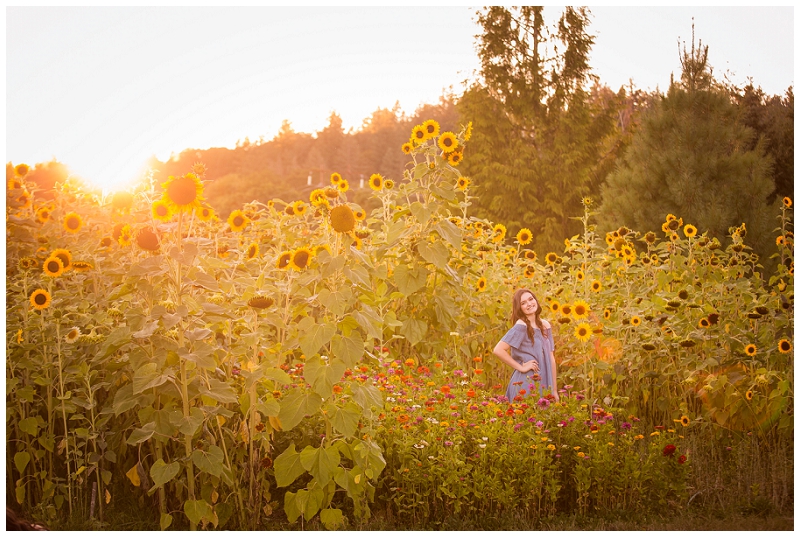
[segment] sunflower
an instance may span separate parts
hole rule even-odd
[[[682,417],[681,415],[680,421],[681,425],[685,427],[689,425],[690,423],[690,419],[688,416],[684,415]]]
[[[293,201],[292,206],[295,214],[299,216],[303,215],[307,212],[308,206],[302,200],[298,200],[294,202]]]
[[[590,309],[588,303],[582,300],[579,300],[574,303],[573,308],[573,314],[576,319],[581,319],[587,317]]]
[[[42,266],[44,274],[48,276],[53,278],[61,276],[65,271],[63,263],[60,258],[51,256],[44,261]]]
[[[173,213],[168,203],[167,203],[163,199],[155,201],[152,205],[151,210],[153,218],[160,221],[164,222],[168,222],[172,219]]]
[[[337,185],[339,192],[343,193],[348,191],[349,189],[349,184],[347,180],[343,179]]]
[[[705,317],[700,319],[698,323],[698,327],[703,328],[708,328],[711,324],[707,317]]]
[[[425,132],[426,138],[432,138],[438,136],[440,132],[440,127],[438,123],[434,120],[430,119],[422,123],[422,128]]]
[[[534,276],[535,272],[535,267],[532,265],[528,265],[525,270],[524,273],[525,277],[531,278]]]
[[[409,142],[405,142],[407,143],[402,144],[401,149],[404,154],[409,154],[412,152],[413,148],[412,144]]]
[[[591,290],[594,292],[600,292],[602,289],[602,283],[598,280],[594,280],[591,284]]]
[[[787,208],[791,208],[792,204],[792,200],[788,197],[784,197],[782,201],[783,201],[783,206]]]
[[[447,155],[447,160],[450,165],[454,166],[458,166],[463,159],[463,154],[459,151],[453,151]]]
[[[753,356],[757,353],[757,349],[756,345],[752,344],[749,344],[745,346],[744,351],[748,356]]]
[[[485,291],[487,285],[487,281],[485,277],[480,277],[476,284],[476,290],[480,292]]]
[[[24,186],[22,182],[18,179],[14,178],[8,180],[7,185],[8,190],[13,190],[22,189]]]
[[[315,256],[319,256],[323,251],[327,252],[328,255],[332,255],[331,249],[329,245],[325,244],[321,245],[315,246],[314,253]]]
[[[558,313],[560,310],[560,305],[558,301],[553,300],[549,305],[549,309],[554,313]]]
[[[641,323],[642,322],[640,317],[636,316],[632,316],[630,320],[630,324],[633,326],[639,326]]]
[[[458,146],[458,141],[455,135],[451,132],[447,131],[447,132],[442,133],[438,140],[438,145],[441,150],[446,153],[449,153],[455,150]]]
[[[549,252],[545,257],[545,260],[547,265],[554,266],[557,260],[558,256],[558,255],[553,252]]]
[[[293,251],[289,265],[293,270],[299,271],[304,269],[308,266],[310,261],[312,257],[312,253],[310,249],[304,247],[300,247]]]
[[[470,121],[465,129],[463,138],[465,142],[469,141],[471,137],[473,125],[471,121]]]
[[[64,340],[68,343],[72,344],[72,343],[76,342],[81,335],[81,330],[77,327],[72,327],[70,331],[65,335]]]
[[[247,260],[251,260],[259,256],[260,249],[259,248],[259,244],[256,242],[252,242],[248,247],[245,256]]]
[[[276,263],[276,267],[280,269],[284,269],[288,267],[291,261],[293,253],[292,251],[285,251],[280,254]]]
[[[523,228],[517,233],[516,238],[517,242],[521,245],[525,245],[529,244],[532,240],[532,233],[528,228]]]
[[[37,209],[36,214],[36,219],[38,222],[43,224],[48,222],[50,220],[51,212],[47,206],[42,206]]]
[[[503,224],[497,223],[493,228],[493,234],[492,241],[496,243],[502,242],[505,237],[506,233],[506,228]]]
[[[42,310],[50,306],[51,302],[51,295],[45,289],[38,288],[32,292],[29,298],[32,307],[38,310]]]
[[[748,390],[745,394],[745,396],[748,401],[752,400],[753,396],[754,395],[752,390]]]
[[[228,217],[227,222],[232,232],[239,232],[244,230],[251,221],[244,215],[243,211],[237,209],[232,212]]]
[[[560,310],[562,315],[566,317],[570,316],[572,313],[573,309],[571,305],[567,303],[563,303],[565,304],[562,304]]]
[[[591,335],[591,326],[587,323],[584,322],[577,325],[575,329],[574,334],[577,339],[582,342],[588,341]]]
[[[256,295],[251,298],[247,301],[248,306],[258,309],[265,309],[269,307],[274,304],[274,299],[263,295]]]
[[[463,177],[459,177],[457,181],[456,186],[459,190],[464,191],[469,187],[470,183],[470,179],[462,176]]]
[[[82,261],[76,261],[72,264],[72,268],[77,272],[85,272],[90,270],[94,268],[92,264],[88,262]]]
[[[170,176],[167,182],[161,184],[164,191],[162,198],[170,207],[173,212],[187,212],[200,207],[203,200],[203,185],[199,178],[193,173],[189,173],[185,175],[177,178]]]
[[[203,205],[199,209],[195,209],[195,214],[200,221],[204,222],[208,222],[216,218],[215,212],[211,207]]]
[[[683,231],[686,237],[689,238],[696,236],[697,232],[697,228],[690,224],[688,224],[684,226]]]
[[[157,235],[149,228],[143,228],[138,231],[135,239],[138,246],[143,249],[149,251],[157,251],[159,248],[159,240]]]
[[[76,233],[80,230],[83,225],[82,218],[76,212],[71,212],[65,216],[63,224],[64,230],[69,233]]]
[[[330,180],[332,185],[338,185],[339,182],[342,181],[342,175],[337,172],[335,172],[331,174]]]
[[[784,354],[788,353],[792,351],[792,345],[790,341],[786,339],[781,339],[778,344],[778,348],[779,352]]]
[[[579,270],[577,272],[576,270],[575,276],[578,282],[582,282],[584,280],[585,276],[583,272],[584,271]]]
[[[524,255],[525,258],[530,261],[534,261],[537,259],[537,255],[535,251],[531,250],[525,250]]]
[[[102,238],[99,244],[99,247],[107,249],[110,248],[114,241],[114,240],[111,236],[107,236]]]
[[[331,225],[336,232],[346,233],[352,231],[354,228],[356,219],[353,211],[348,205],[340,205],[331,210],[330,217],[330,221]]]
[[[20,177],[23,177],[27,175],[30,169],[30,167],[26,164],[18,164],[14,169],[16,175]]]
[[[612,314],[612,312],[609,308],[605,308],[603,314],[604,319],[609,320]]]
[[[69,271],[72,267],[72,254],[66,249],[56,249],[51,252],[48,257],[56,257],[60,259],[62,263],[64,271]]]
[[[132,230],[130,224],[125,224],[121,229],[117,240],[120,245],[124,247],[131,245],[132,235]]]
[[[294,216],[295,214],[295,209],[293,204],[287,204],[284,209],[284,213],[289,216]]]
[[[420,125],[415,125],[412,129],[411,139],[414,143],[419,144],[426,140],[428,138],[424,128]]]
[[[370,176],[369,181],[369,185],[371,189],[375,191],[379,191],[383,189],[384,181],[382,175],[375,173]]]

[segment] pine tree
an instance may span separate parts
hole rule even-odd
[[[542,7],[527,6],[516,9],[491,7],[477,17],[483,30],[478,46],[483,81],[470,86],[458,103],[461,122],[473,121],[473,133],[463,166],[464,174],[470,176],[475,186],[477,214],[505,224],[512,235],[522,226],[533,230],[535,248],[543,252],[562,248],[563,239],[579,232],[579,224],[570,218],[582,213],[582,197],[598,192],[619,144],[608,140],[616,134],[615,111],[622,97],[598,87],[591,73],[587,58],[594,39],[587,31],[590,13],[584,8],[566,8],[552,33],[545,25]],[[594,80],[595,86],[590,93],[586,87]]]
[[[691,52],[683,51],[681,80],[671,82],[668,92],[644,112],[641,125],[615,171],[609,175],[603,189],[599,219],[602,232],[624,225],[639,232],[660,231],[667,214],[673,214],[713,237],[722,239],[729,234],[729,228],[746,223],[748,244],[753,245],[764,262],[774,243],[769,237],[778,210],[768,206],[767,201],[775,186],[771,178],[772,159],[765,153],[763,140],[757,141],[754,131],[740,121],[739,110],[723,87],[715,82],[708,61],[708,46],[695,48],[693,39]]]

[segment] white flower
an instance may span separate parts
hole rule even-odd
[[[391,397],[387,397],[386,400],[389,402],[394,402],[396,401],[395,398]]]
[[[430,460],[434,460],[436,458],[433,456],[428,456],[429,461]]]
[[[488,437],[482,437],[483,442],[484,441],[488,441]]]
[[[487,445],[485,444],[479,444],[478,447],[482,449],[485,449]]]
[[[414,448],[420,449],[424,449],[425,447],[424,445],[420,444],[414,444]]]

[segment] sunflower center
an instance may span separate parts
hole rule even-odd
[[[35,303],[40,306],[44,305],[46,303],[47,299],[46,294],[45,296],[43,293],[39,293],[35,295],[34,300]]]
[[[52,260],[47,263],[47,268],[49,272],[54,273],[58,272],[59,271],[61,267],[57,261],[53,260]]]
[[[238,214],[233,220],[234,226],[237,227],[241,226],[244,222],[244,218],[242,216],[238,216]]]
[[[295,265],[296,265],[300,268],[305,268],[308,262],[309,258],[309,254],[306,252],[301,250],[295,254],[293,261]]]
[[[68,229],[75,230],[79,229],[80,225],[80,220],[76,217],[71,217],[66,220],[66,225]]]

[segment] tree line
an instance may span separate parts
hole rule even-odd
[[[765,263],[774,246],[770,235],[781,198],[793,196],[793,87],[780,96],[769,96],[752,83],[740,88],[714,78],[708,46],[684,43],[681,55],[682,71],[665,92],[646,92],[630,84],[615,91],[602,83],[591,69],[589,58],[594,39],[591,33],[589,8],[567,6],[553,27],[546,27],[542,6],[511,8],[494,6],[476,12],[482,32],[476,37],[481,76],[459,94],[445,91],[436,104],[424,104],[408,116],[396,106],[376,109],[358,129],[345,130],[340,115],[331,112],[327,126],[314,134],[295,132],[287,119],[273,140],[242,141],[234,148],[188,149],[162,163],[152,157],[153,180],[158,184],[202,161],[207,167],[206,199],[222,218],[245,203],[276,198],[290,201],[307,197],[311,190],[327,183],[332,171],[341,173],[354,191],[353,199],[369,210],[371,203],[366,181],[373,172],[399,180],[409,160],[401,150],[415,125],[434,118],[445,132],[473,122],[473,134],[459,169],[474,185],[474,215],[505,224],[510,234],[525,226],[533,231],[535,249],[542,254],[563,249],[563,240],[580,232],[580,223],[572,218],[582,213],[582,200],[588,196],[597,201],[600,232],[624,225],[643,232],[658,231],[668,212],[715,236],[725,236],[729,228],[746,222],[750,240]],[[67,170],[58,162],[38,164],[29,177],[46,188]]]

